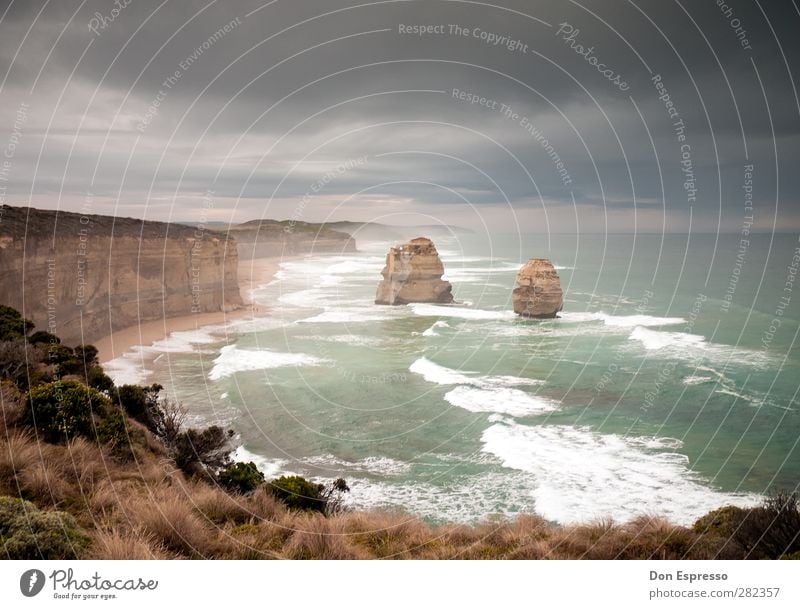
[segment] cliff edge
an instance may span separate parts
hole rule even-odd
[[[249,260],[258,258],[291,256],[301,254],[347,253],[356,251],[356,242],[350,235],[344,232],[327,228],[322,225],[295,221],[279,221],[263,219],[251,221],[236,225],[232,225],[226,229],[228,234],[235,237],[240,260]]]
[[[66,343],[87,343],[124,328],[167,317],[230,310],[243,306],[238,283],[238,257],[235,240],[222,233],[175,224],[99,215],[88,215],[3,205],[0,209],[0,291],[3,303],[18,309],[40,329],[55,333]]]

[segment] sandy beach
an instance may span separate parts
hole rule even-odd
[[[206,326],[223,324],[229,321],[268,314],[267,308],[254,304],[251,300],[252,291],[272,280],[281,262],[289,259],[275,257],[241,261],[238,270],[240,289],[245,305],[235,310],[194,314],[151,321],[115,332],[94,342],[99,352],[99,362],[104,363],[121,356],[133,347],[139,345],[150,345],[166,337],[173,332],[193,330]]]

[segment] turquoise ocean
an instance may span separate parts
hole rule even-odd
[[[179,332],[151,346],[137,348],[108,366],[117,381],[158,382],[189,408],[191,424],[220,423],[235,429],[240,446],[237,458],[255,461],[267,476],[295,473],[318,479],[345,477],[352,488],[350,503],[356,507],[404,510],[435,522],[468,521],[532,511],[561,524],[610,517],[622,522],[642,514],[661,514],[683,525],[721,504],[750,505],[772,490],[797,488],[800,481],[800,349],[800,280],[795,284],[800,244],[796,235],[531,235],[445,236],[435,239],[457,302],[453,307],[422,304],[394,307],[372,304],[389,242],[359,240],[357,253],[286,259],[272,282],[257,289],[250,297],[271,311],[268,316],[190,332]],[[520,320],[511,311],[511,292],[520,264],[532,256],[550,258],[559,270],[565,308],[557,320]]]

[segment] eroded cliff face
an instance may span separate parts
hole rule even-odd
[[[238,282],[238,258],[235,241],[220,233],[180,225],[105,216],[78,214],[3,206],[0,210],[0,301],[19,310],[40,329],[55,333],[67,343],[91,342],[112,332],[144,322],[169,317],[234,309],[242,305]]]
[[[554,318],[558,312],[562,310],[563,302],[563,296],[559,277],[553,265],[549,260],[540,258],[532,258],[518,272],[515,289],[512,294],[513,307],[515,312],[523,317],[540,318]]]
[[[236,238],[240,261],[256,258],[290,256],[302,254],[320,254],[356,252],[356,241],[347,233],[326,228],[322,225],[287,221],[281,222],[270,220],[256,220],[229,227],[228,233]]]
[[[440,303],[444,304],[453,302],[452,287],[450,283],[441,279],[444,269],[435,246],[430,239],[421,237],[413,239],[409,242],[390,249],[386,259],[386,264],[382,272],[384,278],[378,286],[375,303],[387,305],[399,305],[411,303]]]

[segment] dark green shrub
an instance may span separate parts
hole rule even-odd
[[[106,445],[118,456],[128,458],[132,456],[132,452],[130,440],[129,430],[126,424],[126,418],[123,412],[119,408],[109,405],[104,408],[102,415],[102,420],[97,426],[97,438],[99,442]]]
[[[73,351],[78,363],[87,369],[92,366],[98,365],[98,351],[96,347],[92,345],[80,345],[75,347]]]
[[[345,495],[351,491],[344,478],[339,478],[324,486],[322,493],[326,503],[325,508],[326,515],[333,515],[341,513],[345,510]]]
[[[251,492],[264,483],[265,478],[253,462],[238,462],[230,465],[219,474],[219,482],[229,490],[238,492],[244,494]]]
[[[64,512],[56,511],[40,511],[30,502],[6,496],[0,496],[0,556],[13,560],[43,559],[48,560],[69,559],[78,557],[89,541],[78,526],[72,516]]]
[[[107,375],[103,371],[102,367],[98,366],[93,366],[88,371],[86,379],[88,385],[93,388],[98,390],[98,391],[111,393],[114,387],[113,380]]]
[[[62,365],[74,359],[74,354],[71,348],[68,347],[59,343],[52,343],[45,346],[45,362],[49,364],[57,365]]]
[[[72,349],[64,345],[57,343],[50,343],[52,344],[42,345],[44,352],[43,362],[55,367],[55,374],[58,378],[70,374],[82,374],[83,370],[78,365]]]
[[[762,559],[777,559],[800,552],[800,512],[796,495],[780,492],[766,498],[761,506],[747,509],[731,506],[724,507],[706,514],[693,525],[696,532],[724,539],[729,546],[737,552],[739,558]]]
[[[23,421],[34,428],[48,442],[60,442],[79,435],[93,437],[93,414],[97,411],[101,411],[108,403],[104,396],[95,390],[75,381],[59,381],[34,387],[26,397]]]
[[[17,310],[5,305],[0,305],[0,341],[11,341],[24,338],[35,326],[33,322],[23,318]]]
[[[320,512],[325,514],[326,500],[322,493],[325,489],[324,485],[312,482],[300,476],[282,476],[268,483],[267,490],[274,496],[288,507],[294,509]]]
[[[218,426],[211,426],[202,430],[192,429],[182,432],[177,435],[171,448],[173,457],[178,467],[188,475],[204,475],[213,477],[222,469],[227,467],[230,463],[230,440],[234,432],[230,430],[226,431]]]
[[[164,388],[158,384],[154,384],[148,387],[143,387],[135,385],[124,385],[115,388],[114,392],[117,402],[129,416],[147,427],[150,431],[159,436],[163,436],[164,414],[159,404],[159,392]]]
[[[40,348],[28,344],[21,340],[0,342],[0,379],[9,381],[15,384],[20,390],[25,391],[48,378],[40,368],[39,363],[43,356]]]
[[[28,342],[31,344],[60,344],[61,342],[59,337],[49,332],[45,331],[38,331],[31,334],[28,338]]]
[[[794,493],[779,493],[766,498],[762,505],[749,511],[736,532],[735,538],[745,549],[747,558],[759,559],[763,558],[774,559],[800,552],[800,514],[797,497]]]

